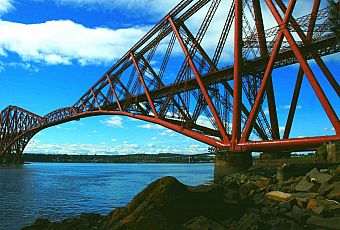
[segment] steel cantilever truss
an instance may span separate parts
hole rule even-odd
[[[329,141],[340,140],[340,124],[337,114],[307,60],[313,60],[320,69],[336,94],[340,96],[339,84],[321,57],[339,52],[339,3],[331,1],[326,8],[319,10],[321,0],[314,0],[309,14],[294,19],[293,14],[297,0],[290,0],[287,6],[282,0],[265,0],[265,4],[259,0],[238,0],[230,1],[229,12],[224,12],[225,20],[216,22],[216,14],[225,7],[220,5],[226,0],[185,0],[180,3],[105,73],[73,106],[56,110],[42,117],[17,107],[9,106],[1,112],[0,156],[13,154],[20,156],[28,142],[36,133],[45,128],[84,117],[108,114],[127,116],[158,124],[220,149],[228,149],[232,151],[295,151],[313,149],[324,142]],[[335,131],[335,135],[298,138],[289,138],[304,76],[305,75]],[[276,107],[275,93],[285,87],[274,88],[272,77],[274,69],[285,67],[296,63],[300,64],[286,124],[282,138],[280,136],[278,117]],[[263,18],[264,9],[268,9],[276,23],[275,27],[266,27]],[[193,16],[198,12],[206,12],[200,23]],[[268,116],[264,108],[265,104],[268,108]],[[229,33],[234,25],[234,34]],[[232,61],[224,56],[233,56]],[[220,31],[216,32],[220,24]]]

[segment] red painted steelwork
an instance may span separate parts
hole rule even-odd
[[[242,92],[242,88],[241,86],[242,82],[241,77],[242,79],[242,74],[241,70],[242,66],[242,23],[242,0],[235,0],[235,16],[234,47],[234,83],[233,106],[233,111],[232,134],[232,140],[231,151],[237,151],[239,150],[238,146],[239,140],[241,136],[241,114]]]
[[[340,123],[337,114],[314,73],[306,61],[311,60],[315,61],[339,97],[340,95],[339,85],[329,66],[321,58],[339,52],[338,35],[332,29],[332,6],[319,10],[321,0],[314,0],[311,14],[295,18],[292,15],[296,4],[303,0],[290,0],[288,6],[281,0],[265,0],[266,4],[261,4],[260,0],[245,1],[239,0],[233,1],[221,32],[216,38],[217,42],[214,54],[210,56],[212,43],[214,36],[208,38],[208,42],[204,41],[210,28],[219,26],[213,23],[213,18],[222,0],[183,0],[120,59],[72,106],[53,111],[43,117],[14,106],[9,106],[0,113],[0,159],[10,154],[19,159],[30,139],[38,132],[48,127],[91,116],[106,115],[120,115],[138,119],[160,125],[214,147],[235,152],[264,151],[280,151],[284,152],[310,150],[314,149],[326,141],[340,141]],[[308,80],[335,130],[335,135],[314,137],[292,138],[290,136],[304,74]],[[275,97],[284,87],[275,88],[272,81],[274,69],[296,64],[300,64],[283,137],[280,139]],[[265,28],[263,21],[263,9],[267,6],[278,25],[271,28]],[[194,29],[190,29],[190,24],[186,22],[196,13],[207,10],[201,25]],[[225,46],[234,19],[234,48],[233,53]],[[233,55],[233,64],[227,67],[224,60],[220,61],[222,54]],[[267,101],[269,122],[262,104]],[[166,72],[178,68],[177,75]],[[284,13],[284,20],[279,13],[277,7]],[[197,31],[196,36],[191,31]],[[204,47],[209,43],[209,48]]]

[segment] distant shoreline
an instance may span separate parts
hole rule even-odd
[[[181,163],[185,164],[190,163],[213,163],[215,158],[213,154],[202,154],[188,155],[167,153],[153,154],[141,154],[119,155],[86,155],[48,154],[34,154],[30,153],[28,154],[23,154],[23,161],[27,163],[28,162],[39,162],[62,163],[139,163],[143,164],[148,163]]]

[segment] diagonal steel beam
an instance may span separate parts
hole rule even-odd
[[[267,85],[267,90],[266,88],[267,94],[268,108],[269,112],[273,139],[280,139],[279,127],[277,114],[276,107],[275,97],[272,79],[272,77],[271,76],[268,80]],[[258,0],[253,0],[253,4],[255,17],[255,21],[260,47],[260,53],[262,57],[264,57],[268,56],[268,50],[264,28],[263,19],[261,10],[260,1]]]
[[[276,55],[278,54],[283,40],[284,35],[282,30],[280,30],[275,42],[274,47],[269,60],[259,91],[254,104],[251,111],[241,138],[240,143],[243,143],[247,141],[249,137],[256,115],[257,117],[259,106],[262,104],[263,100],[264,90],[265,90],[268,78],[270,78],[274,65]],[[290,0],[288,8],[285,14],[283,22],[279,23],[282,27],[287,27],[287,24],[289,19],[291,15],[296,2],[296,0]],[[266,0],[267,4],[269,0]]]
[[[226,133],[225,127],[223,125],[214,105],[201,79],[201,77],[197,70],[197,69],[190,56],[187,48],[184,43],[174,22],[170,16],[168,19],[175,34],[187,59],[188,59],[189,64],[194,74],[198,84],[203,94],[205,99],[207,102],[215,120],[219,131],[220,131],[222,137],[223,143],[227,144],[229,141],[229,139]]]
[[[299,96],[304,74],[303,70],[300,65],[299,69],[292,99],[291,104],[289,111],[285,128],[284,132],[283,139],[287,139],[289,137],[297,105]],[[314,3],[311,15],[310,22],[308,28],[307,36],[306,38],[307,42],[311,41],[313,34],[314,29],[317,15],[321,0],[315,0]]]
[[[326,113],[334,128],[337,134],[340,134],[340,123],[338,117],[324,92],[310,67],[300,51],[300,50],[295,41],[290,31],[285,27],[282,31],[284,35],[291,47],[302,68],[306,75],[313,89]],[[282,19],[274,4],[270,0],[266,0],[273,15],[278,24],[282,24]]]

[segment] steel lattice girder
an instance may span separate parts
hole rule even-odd
[[[337,35],[332,29],[330,14],[334,10],[339,12],[339,3],[319,11],[320,0],[315,0],[310,14],[295,19],[292,15],[297,0],[290,0],[287,6],[280,0],[266,0],[265,2],[277,23],[276,27],[264,28],[261,4],[259,0],[234,0],[231,5],[220,36],[216,38],[217,46],[212,59],[202,46],[202,40],[205,36],[221,0],[185,0],[180,3],[134,46],[91,87],[73,106],[56,110],[42,117],[17,107],[9,106],[0,113],[0,156],[6,154],[21,154],[28,142],[37,132],[48,127],[85,117],[109,114],[127,116],[158,124],[218,148],[226,148],[236,151],[293,151],[313,149],[324,142],[333,140],[340,140],[340,123],[337,115],[306,60],[315,60],[336,93],[340,92],[338,83],[321,57],[339,52],[339,45]],[[290,133],[304,73],[322,105],[335,130],[337,135],[300,138],[289,138]],[[272,73],[273,69],[291,65],[299,62],[300,66],[283,138],[280,139],[276,110],[274,89],[272,83]],[[163,81],[169,61],[173,57],[174,44],[179,44],[185,58],[175,79],[170,84]],[[224,49],[233,20],[235,25],[234,44],[234,64],[226,67],[217,67]],[[209,2],[211,4],[196,35],[192,34],[186,23],[187,19],[205,7]],[[151,64],[153,57],[157,56],[159,48],[165,42],[167,46],[158,73]],[[206,115],[213,127],[203,126],[196,122],[202,114]],[[266,95],[268,103],[270,123],[263,114],[262,105]],[[246,106],[242,100],[242,89],[247,96],[250,106]],[[249,136],[253,131],[261,140],[251,141]],[[249,7],[252,18],[248,19],[245,13],[245,7]],[[228,117],[232,115],[232,133],[227,133],[230,124]],[[226,102],[229,97],[233,97],[233,102]],[[285,15],[282,19],[278,9]],[[228,83],[233,80],[233,87]],[[196,104],[191,105],[193,99]],[[262,114],[261,120],[258,113]],[[293,36],[293,31],[297,36]],[[255,79],[258,83],[254,84]],[[178,117],[174,118],[175,113]]]

